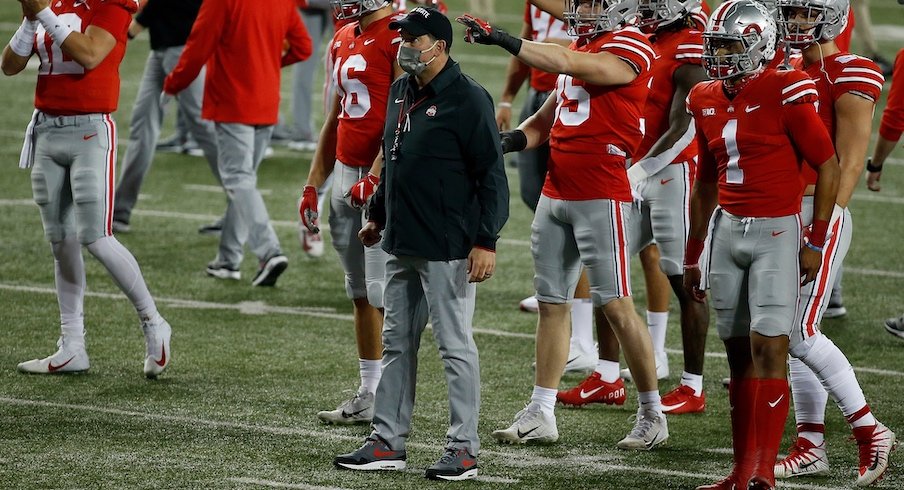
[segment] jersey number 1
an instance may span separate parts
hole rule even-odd
[[[739,164],[740,155],[737,143],[737,119],[730,119],[723,128],[722,133],[728,157],[726,176],[726,183],[733,184],[742,184],[744,180],[744,173]]]

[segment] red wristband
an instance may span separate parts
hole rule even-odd
[[[813,221],[809,241],[813,245],[817,247],[824,247],[829,224],[828,220],[821,220],[817,219]]]
[[[689,237],[687,242],[684,263],[686,265],[695,265],[699,263],[699,260],[704,248],[704,241],[693,237]]]

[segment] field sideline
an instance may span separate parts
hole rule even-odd
[[[116,235],[136,256],[160,309],[174,327],[172,365],[159,381],[150,382],[140,374],[145,345],[132,308],[95,259],[85,252],[88,282],[85,310],[91,370],[85,375],[41,377],[17,374],[16,363],[52,353],[59,332],[51,256],[32,197],[28,172],[16,168],[24,130],[32,110],[36,66],[16,77],[0,79],[0,299],[0,489],[176,488],[405,489],[446,488],[444,484],[423,480],[423,470],[440,455],[448,417],[444,376],[434,342],[426,335],[420,353],[419,392],[408,451],[410,470],[390,475],[333,470],[332,456],[356,448],[369,432],[367,428],[321,426],[315,412],[336,407],[357,385],[352,309],[344,293],[341,267],[329,244],[322,260],[307,259],[298,246],[296,204],[312,155],[280,148],[260,167],[259,184],[290,265],[275,289],[252,289],[249,284],[258,264],[249,253],[242,267],[243,281],[223,283],[205,276],[204,266],[215,254],[216,239],[196,234],[197,227],[218,217],[225,201],[201,158],[158,153],[135,212],[130,233]],[[671,438],[665,447],[647,454],[615,450],[615,443],[631,429],[637,391],[629,385],[626,406],[556,410],[561,438],[554,446],[511,447],[495,444],[489,432],[507,425],[530,396],[536,316],[517,311],[517,301],[531,293],[532,265],[529,250],[530,212],[519,199],[516,169],[507,168],[512,194],[510,220],[499,243],[497,274],[479,288],[474,334],[481,353],[482,389],[480,477],[467,488],[646,489],[687,489],[725,475],[731,462],[727,394],[720,384],[727,371],[724,351],[714,331],[710,331],[704,380],[709,405],[704,415],[669,417]],[[876,417],[904,437],[904,343],[884,333],[881,321],[904,312],[904,149],[898,147],[886,167],[880,194],[858,187],[851,205],[856,229],[843,280],[848,317],[824,322],[823,330],[849,355]],[[842,416],[829,402],[827,436],[832,472],[828,477],[795,480],[779,488],[851,489],[858,455]],[[464,44],[458,24],[452,57],[496,98],[502,90],[507,59],[502,50]],[[125,152],[131,110],[149,47],[144,34],[131,43],[123,64],[120,109],[115,115],[120,131],[120,161]],[[904,40],[904,8],[891,1],[873,1],[872,12],[883,54],[891,59]],[[672,302],[668,341],[672,375],[659,386],[663,393],[675,386],[682,370],[677,302]],[[521,1],[496,1],[501,23],[510,33],[520,30]],[[16,1],[0,5],[0,43],[5,43],[20,21]],[[904,453],[894,453],[888,476],[876,488],[904,488]],[[646,298],[637,260],[632,275],[638,312],[643,312]],[[288,108],[290,71],[284,70],[283,107]],[[793,421],[788,420],[782,451],[793,442]],[[464,12],[465,0],[450,0],[451,14]],[[562,386],[572,386],[582,378],[567,375]],[[884,106],[884,95],[874,120],[874,131]]]

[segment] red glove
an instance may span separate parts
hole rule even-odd
[[[299,212],[302,223],[305,227],[313,233],[319,233],[318,219],[319,215],[318,210],[318,199],[317,190],[314,186],[306,185],[304,188],[301,201],[299,207]]]
[[[344,197],[349,205],[355,209],[361,209],[368,204],[369,199],[373,194],[381,179],[368,171],[368,174],[351,186],[349,190],[345,193]]]

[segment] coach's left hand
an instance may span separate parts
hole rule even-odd
[[[467,271],[469,275],[469,282],[482,282],[492,277],[495,270],[495,252],[487,249],[477,247],[473,247],[470,252],[468,258],[468,267]]]

